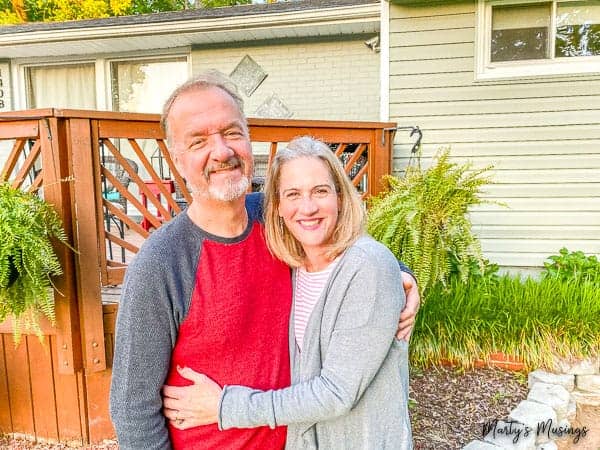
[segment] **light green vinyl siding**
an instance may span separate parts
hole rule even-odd
[[[508,204],[508,208],[492,205],[482,205],[470,211],[475,231],[480,237],[485,254],[490,260],[510,269],[540,267],[548,255],[556,253],[562,246],[600,255],[600,74],[583,76],[508,79],[479,82],[475,80],[476,22],[476,1],[442,5],[390,6],[390,119],[402,126],[418,125],[423,131],[424,165],[430,164],[431,157],[439,147],[450,146],[457,162],[471,161],[478,167],[493,164],[495,184],[486,188],[486,197]],[[394,154],[394,172],[401,173],[408,161],[410,144],[407,132],[397,133]]]

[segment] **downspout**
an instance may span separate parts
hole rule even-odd
[[[390,13],[390,6],[388,0],[381,0],[380,27],[380,121],[386,122],[389,121],[389,106],[390,68],[390,50],[389,46],[390,42],[390,35],[389,37],[390,27],[389,21]]]

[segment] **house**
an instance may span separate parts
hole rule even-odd
[[[487,0],[422,2],[411,0],[393,0],[382,7],[381,41],[382,75],[382,105],[388,110],[381,119],[419,125],[423,131],[423,153],[430,157],[440,146],[451,146],[454,159],[461,161],[470,160],[477,166],[494,165],[495,184],[486,189],[488,198],[506,203],[508,208],[490,204],[474,208],[471,214],[475,232],[479,235],[486,257],[506,268],[526,269],[541,266],[545,258],[564,246],[590,254],[600,254],[600,3],[593,1],[565,1]],[[395,168],[400,171],[407,160],[406,146],[398,141],[395,151]]]
[[[442,146],[450,146],[456,161],[471,160],[477,167],[493,164],[495,184],[487,188],[486,198],[506,203],[507,208],[492,203],[472,209],[471,216],[486,257],[507,269],[534,270],[562,247],[600,255],[600,6],[591,0],[573,2],[494,0],[445,1],[395,0],[380,3],[369,0],[304,0],[298,1],[60,23],[39,23],[0,28],[0,111],[49,106],[124,111],[157,112],[171,89],[191,75],[213,67],[233,76],[243,92],[248,116],[307,119],[396,121],[400,127],[420,126],[425,162]],[[408,162],[413,139],[400,129],[395,140],[394,171],[400,173]],[[259,156],[265,149],[254,149]]]
[[[365,40],[378,36],[380,5],[372,0],[308,0],[308,1],[250,5],[225,8],[188,10],[145,15],[56,23],[38,23],[0,27],[0,66],[5,94],[3,110],[49,107],[63,107],[121,111],[158,112],[170,91],[193,74],[213,67],[233,75],[245,96],[248,116],[306,119],[379,120],[379,55],[365,45]]]

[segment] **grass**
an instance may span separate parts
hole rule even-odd
[[[525,279],[505,275],[494,279],[482,278],[466,281],[452,280],[445,289],[442,285],[435,286],[429,293],[418,315],[411,344],[411,365],[421,367],[449,362],[465,368],[473,367],[475,360],[485,360],[492,352],[501,352],[519,358],[527,368],[551,368],[555,357],[578,358],[600,355],[600,287],[597,283],[547,278],[541,280]]]

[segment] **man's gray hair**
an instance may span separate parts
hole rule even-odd
[[[168,126],[167,121],[173,105],[180,95],[193,91],[207,89],[213,87],[219,88],[226,92],[236,103],[239,109],[242,118],[246,123],[246,118],[243,111],[244,103],[238,92],[237,87],[226,75],[216,70],[209,70],[190,79],[175,89],[164,104],[160,122],[160,124],[165,133],[167,139],[169,139]]]

